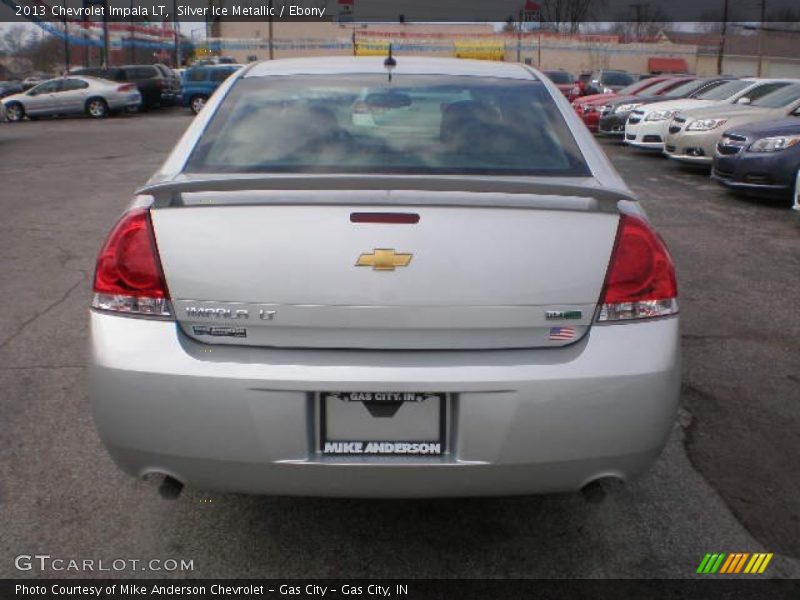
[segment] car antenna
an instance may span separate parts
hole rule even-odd
[[[391,42],[388,46],[388,55],[384,62],[384,66],[387,70],[388,74],[388,81],[391,82],[392,78],[392,70],[397,66],[397,62],[392,54],[392,45]]]

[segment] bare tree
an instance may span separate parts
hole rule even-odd
[[[20,55],[29,42],[32,36],[28,30],[23,25],[16,25],[9,28],[0,38],[0,53],[9,57],[16,57]]]
[[[594,8],[604,4],[604,0],[537,0],[540,7],[541,20],[549,24],[558,31],[573,34],[578,33],[581,23],[585,22],[591,15]]]
[[[660,7],[653,8],[648,3],[631,3],[629,13],[616,16],[617,20],[612,27],[611,31],[620,36],[621,41],[630,42],[653,38],[668,29],[669,18]]]

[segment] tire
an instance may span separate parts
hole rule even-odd
[[[109,109],[105,100],[101,98],[90,98],[86,104],[86,113],[93,118],[98,119],[107,117],[109,113]]]
[[[194,114],[198,114],[206,104],[208,97],[203,95],[196,95],[191,98],[190,103],[190,108]]]
[[[6,106],[6,117],[9,122],[19,122],[25,119],[25,110],[22,104],[15,102]]]

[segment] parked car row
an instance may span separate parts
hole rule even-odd
[[[103,118],[111,114],[123,111],[147,110],[159,107],[179,104],[189,108],[195,113],[199,112],[218,86],[242,65],[221,64],[196,66],[183,71],[183,82],[177,73],[165,65],[133,65],[120,67],[75,69],[70,75],[44,81],[26,90],[20,83],[0,82],[0,95],[3,107],[0,120],[19,122],[27,118],[33,120],[41,117],[85,114],[94,118]]]
[[[784,78],[668,76],[640,81],[617,92],[583,97],[572,102],[572,106],[590,130],[604,136],[617,137],[636,151],[661,153],[673,161],[709,170],[711,178],[728,188],[757,196],[795,199],[800,165],[800,79]]]

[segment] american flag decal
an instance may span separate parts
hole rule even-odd
[[[549,340],[555,340],[562,341],[571,340],[574,336],[576,331],[574,327],[567,326],[563,327],[550,327]]]

